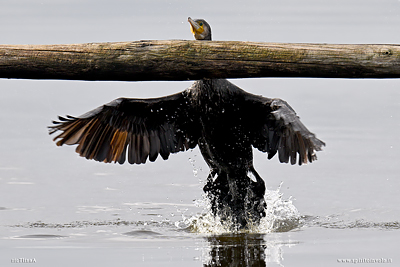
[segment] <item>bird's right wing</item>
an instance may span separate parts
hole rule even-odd
[[[190,107],[190,91],[188,90],[176,94],[164,97],[149,99],[138,99],[120,98],[77,117],[68,116],[59,118],[60,121],[53,121],[54,125],[49,127],[51,135],[58,131],[62,132],[53,139],[59,147],[64,144],[71,145],[77,144],[76,152],[85,158],[103,162],[117,162],[121,164],[125,162],[127,156],[129,163],[136,164],[145,163],[148,157],[150,161],[155,161],[159,153],[163,159],[168,159],[169,154],[194,148],[197,144],[195,116]]]

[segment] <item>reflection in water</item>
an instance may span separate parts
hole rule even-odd
[[[259,234],[237,234],[233,235],[225,235],[208,237],[211,249],[208,255],[212,258],[204,266],[266,266],[265,259],[265,250],[266,246],[264,244],[263,235]]]
[[[267,266],[267,262],[273,262],[283,266],[282,263],[283,258],[282,243],[278,244],[268,244],[264,239],[264,234],[254,234],[240,233],[242,234],[237,234],[213,236],[207,237],[209,244],[209,250],[208,255],[205,255],[205,259],[204,266]]]

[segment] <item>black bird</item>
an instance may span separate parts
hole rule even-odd
[[[211,169],[204,190],[210,199],[214,215],[218,215],[225,221],[230,221],[232,226],[243,228],[250,223],[257,223],[265,214],[265,183],[253,167],[252,147],[267,153],[270,160],[277,152],[281,163],[302,164],[316,160],[315,151],[319,151],[324,144],[301,123],[294,110],[283,100],[266,98],[261,96],[250,94],[224,79],[203,79],[194,82],[191,87],[179,93],[159,98],[142,99],[120,98],[77,117],[68,116],[59,118],[50,129],[50,134],[61,131],[54,139],[58,146],[77,144],[76,152],[85,158],[107,163],[114,162],[123,163],[127,160],[131,164],[140,164],[157,159],[159,154],[166,161],[170,154],[194,148],[198,145],[205,160]],[[211,28],[205,20],[188,18],[194,37],[198,40],[211,40]]]

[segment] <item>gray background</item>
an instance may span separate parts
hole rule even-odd
[[[193,225],[189,218],[210,222],[200,216],[206,212],[202,203],[202,187],[208,171],[197,149],[171,156],[168,161],[159,160],[140,166],[105,164],[85,160],[76,154],[73,147],[56,147],[45,129],[57,115],[78,115],[121,96],[138,98],[167,95],[187,88],[192,82],[112,82],[0,80],[0,266],[14,266],[12,258],[36,258],[36,266],[107,265],[134,266],[199,266],[224,259],[226,264],[244,264],[244,259],[226,255],[245,253],[248,264],[275,266],[339,266],[337,259],[392,258],[394,266],[398,262],[399,230],[400,116],[400,81],[393,79],[382,80],[316,79],[232,79],[235,84],[252,93],[281,98],[289,102],[310,130],[328,144],[316,163],[302,167],[280,164],[276,158],[268,161],[263,153],[255,151],[255,167],[266,182],[269,207],[276,208],[262,227],[240,238],[233,236],[229,247],[219,235],[222,230],[209,225],[196,232],[182,229],[181,225]],[[186,17],[204,18],[211,24],[214,40],[308,43],[400,43],[400,1],[390,0],[286,1],[99,1],[81,0],[39,1],[1,0],[0,5],[0,44],[50,44],[121,41],[156,39],[192,39]],[[276,232],[269,224],[279,218],[288,224],[295,218],[302,219],[292,231]]]

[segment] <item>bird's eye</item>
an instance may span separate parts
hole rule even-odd
[[[203,26],[203,23],[201,22],[198,24],[201,26]]]

